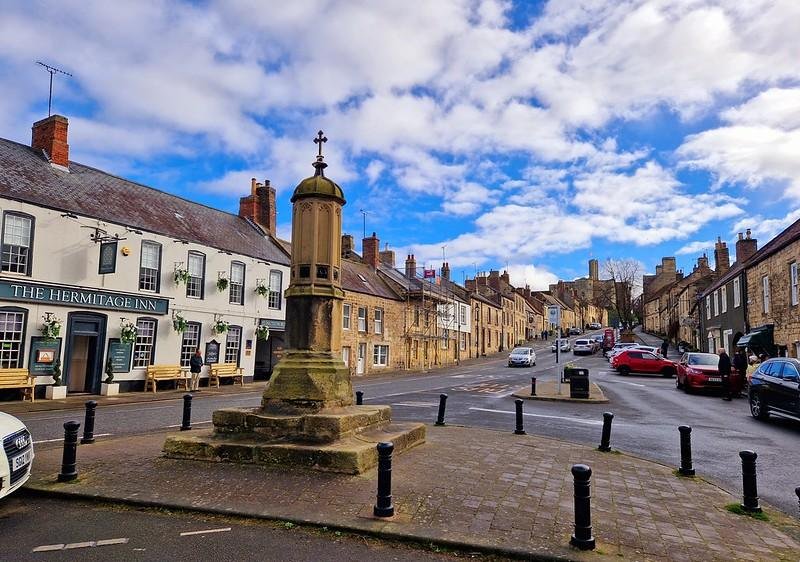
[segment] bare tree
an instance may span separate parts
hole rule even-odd
[[[607,259],[603,264],[603,273],[605,278],[602,282],[601,290],[596,293],[597,305],[611,310],[623,324],[632,325],[636,314],[634,299],[640,295],[643,271],[640,261],[629,259]]]

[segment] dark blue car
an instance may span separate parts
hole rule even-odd
[[[774,358],[766,361],[759,366],[752,376],[749,389],[749,400],[751,415],[758,419],[765,420],[773,413],[800,421],[800,361],[793,358]]]

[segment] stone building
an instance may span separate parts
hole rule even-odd
[[[489,298],[482,295],[478,290],[474,279],[467,279],[466,283],[473,320],[471,329],[473,345],[470,350],[470,357],[477,357],[499,352],[501,339],[501,321],[502,309],[501,305]]]
[[[800,295],[798,267],[800,260],[800,220],[798,220],[759,249],[745,265],[747,284],[747,321],[751,330],[761,326],[772,326],[774,342],[778,353],[800,358]]]
[[[599,263],[597,259],[590,259],[588,263],[589,271],[589,276],[568,281],[560,280],[556,283],[549,286],[550,293],[572,308],[576,318],[576,326],[585,328],[587,324],[597,322],[605,326],[608,322],[608,313],[607,308],[614,305],[616,298],[613,280],[609,279],[604,280],[599,278]]]
[[[61,362],[64,383],[69,392],[98,394],[106,365],[110,359],[122,391],[142,390],[148,365],[162,364],[186,367],[192,354],[199,346],[208,362],[232,362],[243,367],[246,378],[269,373],[275,355],[281,352],[285,314],[283,292],[288,285],[289,257],[275,237],[274,190],[267,184],[252,182],[250,195],[242,199],[238,216],[202,205],[69,160],[68,119],[55,115],[33,124],[31,147],[0,138],[0,206],[3,216],[0,286],[0,368],[26,368],[35,375],[38,395],[53,381],[50,375],[56,360]],[[259,339],[258,325],[270,326],[270,340]],[[51,325],[47,339],[42,334]]]
[[[663,333],[671,340],[675,342],[686,342],[695,348],[699,348],[699,319],[698,298],[703,292],[717,277],[716,271],[709,268],[707,256],[701,256],[698,260],[691,273],[669,286],[663,294],[665,298],[665,308],[662,312],[661,328]],[[717,265],[718,270],[727,270],[727,251],[724,266],[719,257]]]

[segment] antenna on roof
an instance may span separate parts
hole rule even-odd
[[[72,74],[60,69],[48,65],[40,61],[35,62],[45,68],[50,74],[49,88],[48,109],[48,117],[51,117],[52,97],[53,79],[54,73],[60,73],[72,77]]]
[[[368,213],[368,212],[363,209],[360,209],[360,213],[362,214],[363,218],[363,234],[362,238],[366,238],[366,217]]]

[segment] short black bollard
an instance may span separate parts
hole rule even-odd
[[[81,444],[90,444],[95,442],[94,434],[95,418],[97,402],[93,400],[90,400],[85,403],[85,416],[83,436],[80,441]]]
[[[574,533],[571,537],[570,544],[582,550],[591,550],[595,548],[595,539],[592,534],[591,513],[591,505],[590,480],[592,472],[590,467],[582,464],[577,464],[572,466],[571,471],[574,478],[574,504],[575,520]]]
[[[524,400],[520,399],[515,400],[516,412],[516,427],[514,433],[518,435],[525,435],[526,433],[523,428],[523,401]]]
[[[536,396],[536,377],[531,377],[531,396]]]
[[[445,426],[445,416],[446,402],[449,395],[442,393],[444,394],[440,394],[440,398],[437,419],[435,423],[436,426]]]
[[[80,427],[80,422],[71,421],[64,423],[64,431],[65,429],[61,471],[56,478],[60,482],[70,481],[76,479],[78,475],[76,468],[76,454],[78,442],[78,431]]]
[[[183,411],[182,424],[180,428],[180,431],[191,430],[191,416],[192,400],[193,396],[187,393],[183,397],[184,402],[183,407]]]
[[[598,448],[598,450],[605,452],[611,451],[610,443],[611,427],[614,416],[613,413],[605,412],[603,415],[603,425],[601,437],[601,442]]]
[[[377,500],[373,512],[376,517],[390,517],[394,515],[394,507],[392,503],[391,485],[392,455],[394,446],[392,442],[381,442],[377,444],[378,458],[378,473]]]
[[[749,512],[760,512],[762,511],[759,505],[757,487],[756,464],[757,454],[752,451],[746,450],[739,453],[742,463],[743,491],[743,501],[741,505],[742,509]]]
[[[796,487],[795,490],[795,492],[798,498],[798,506],[800,510],[800,487]]]
[[[363,405],[363,391],[356,391],[356,405]]]
[[[696,474],[692,464],[691,437],[692,428],[688,426],[679,426],[678,428],[680,435],[680,447],[681,463],[678,472],[684,476],[693,476]]]

